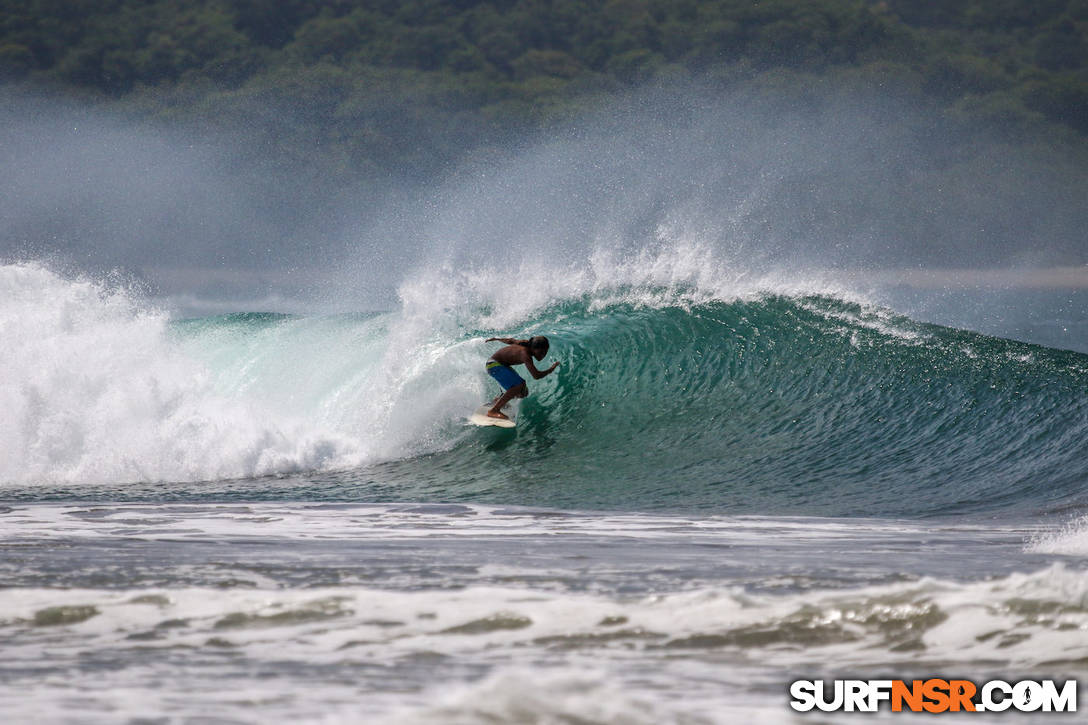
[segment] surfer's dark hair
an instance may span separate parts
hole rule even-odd
[[[526,341],[525,346],[531,350],[542,350],[542,355],[546,355],[550,345],[548,338],[544,336],[533,336]]]

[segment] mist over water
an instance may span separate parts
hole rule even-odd
[[[136,274],[184,314],[224,311],[344,311],[395,308],[400,284],[441,271],[496,270],[526,280],[585,265],[595,254],[626,258],[672,245],[700,247],[708,267],[742,278],[772,274],[795,279],[833,279],[864,293],[879,286],[866,274],[890,270],[1050,267],[1085,264],[1087,166],[1078,150],[1057,139],[1051,144],[1008,143],[993,131],[963,127],[891,88],[802,87],[776,94],[738,89],[727,93],[698,87],[646,90],[535,135],[466,153],[463,166],[423,179],[366,178],[353,194],[326,185],[300,160],[270,158],[245,145],[245,130],[141,123],[66,102],[7,94],[0,145],[9,172],[0,183],[1,255],[9,259],[53,259],[80,271],[122,270]]]
[[[352,210],[331,202],[336,190],[290,160],[263,157],[245,143],[245,130],[149,121],[65,99],[0,90],[0,159],[6,171],[0,182],[0,260],[44,261],[57,270],[104,277],[114,273],[145,285],[150,296],[192,315],[209,310],[300,309],[331,266],[342,244],[336,237]]]
[[[401,209],[359,232],[366,251],[346,268],[351,279],[375,263],[374,248],[417,250],[415,264],[430,271],[444,262],[452,269],[500,269],[516,276],[584,266],[595,253],[625,257],[677,244],[703,247],[707,268],[727,268],[737,277],[776,274],[794,279],[836,278],[866,292],[889,279],[868,280],[865,273],[903,269],[1007,269],[1084,264],[1086,252],[1082,230],[1088,220],[1082,200],[1088,187],[1085,166],[1056,148],[1015,146],[988,132],[956,126],[894,97],[827,90],[798,100],[737,93],[724,97],[687,93],[647,93],[494,158],[467,165],[406,214]]]

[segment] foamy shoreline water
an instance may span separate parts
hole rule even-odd
[[[972,677],[1052,675],[1088,676],[1088,591],[1083,559],[1031,552],[1037,525],[798,518],[669,516],[454,505],[236,504],[14,504],[0,514],[0,624],[6,644],[0,676],[0,710],[17,719],[34,711],[39,722],[106,722],[160,716],[173,723],[208,716],[232,722],[353,722],[361,718],[395,722],[557,722],[568,716],[591,722],[717,723],[750,716],[763,723],[801,722],[785,701],[786,683],[800,677],[897,673]]]

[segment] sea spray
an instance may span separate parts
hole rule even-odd
[[[1,360],[0,400],[5,413],[0,430],[0,479],[6,483],[66,483],[221,479],[318,468],[358,460],[357,446],[349,439],[317,426],[309,426],[286,411],[269,411],[257,398],[228,396],[216,390],[214,375],[205,363],[189,355],[172,338],[166,314],[138,302],[130,293],[91,280],[65,278],[35,263],[0,266],[0,286],[4,291],[0,319],[6,350]]]

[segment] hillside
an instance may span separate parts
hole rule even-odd
[[[567,119],[586,105],[632,87],[695,80],[707,87],[810,88],[815,81],[888,88],[934,103],[947,115],[1020,137],[1047,135],[1062,127],[1088,136],[1088,2],[1081,0],[972,0],[928,1],[786,0],[703,2],[696,0],[522,0],[515,2],[460,0],[281,0],[101,0],[0,0],[0,76],[17,87],[74,93],[152,119],[184,120],[255,129],[254,147],[318,161],[325,172],[354,177],[376,173],[428,171],[452,162],[505,132]]]

